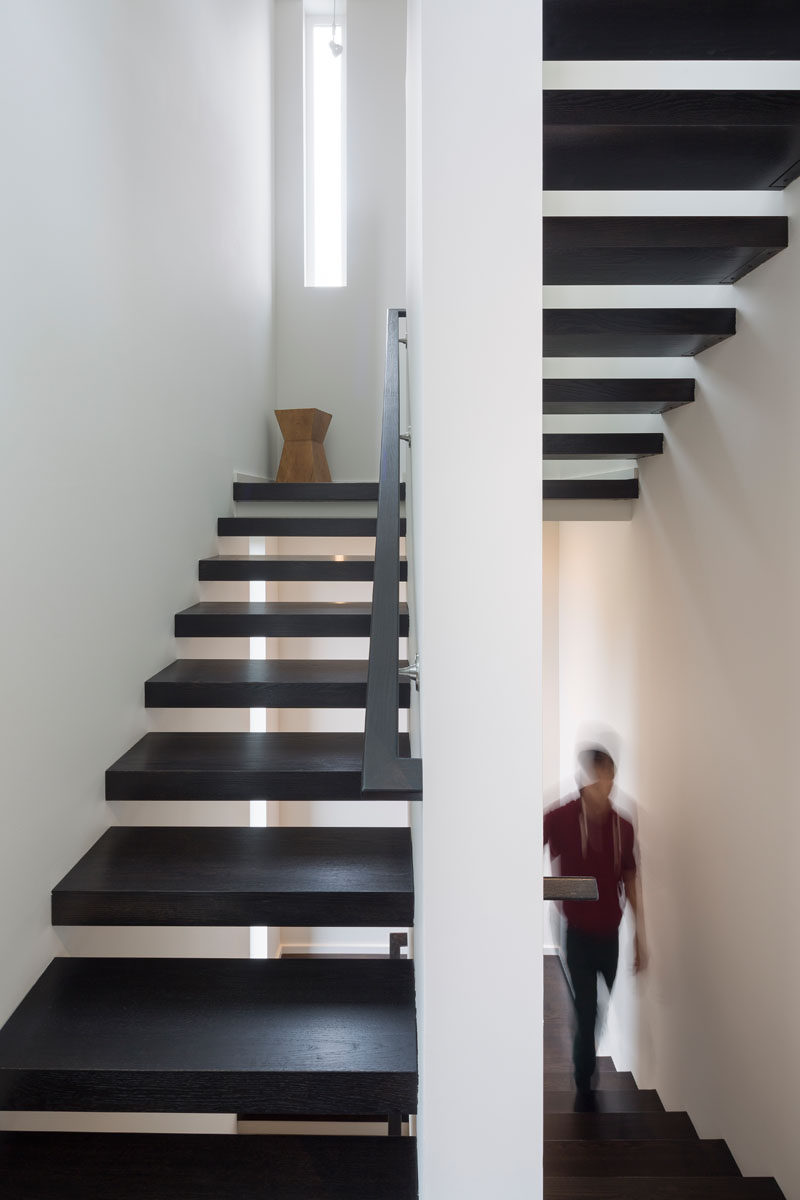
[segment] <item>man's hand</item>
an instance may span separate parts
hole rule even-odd
[[[646,970],[649,960],[649,954],[644,937],[637,932],[634,937],[634,947],[633,970],[634,974],[638,974]]]

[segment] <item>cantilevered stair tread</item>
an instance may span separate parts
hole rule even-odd
[[[294,537],[376,537],[376,517],[331,517],[287,517],[240,516],[218,518],[218,535],[228,537],[258,537],[271,536]],[[406,519],[402,516],[399,521],[399,533],[402,537],[406,531]]]
[[[237,555],[233,556],[215,556],[201,560],[199,564],[199,580],[248,581],[252,580],[285,581],[372,581],[374,574],[374,560],[373,556],[331,555]],[[407,560],[403,557],[399,561],[401,581],[407,579]]]
[[[653,308],[607,309],[548,308],[543,311],[543,352],[546,357],[694,356],[733,335],[736,329],[736,310],[732,308]]]
[[[415,1112],[417,1076],[413,962],[406,960],[79,959],[55,958],[0,1032],[0,1106],[8,1110],[158,1112],[242,1112],[267,1110],[278,1114]]]
[[[741,0],[651,0],[618,0],[603,6],[602,19],[598,19],[597,0],[544,0],[544,59],[549,60],[788,60],[800,58],[800,9],[795,0],[765,0],[757,5]]]
[[[148,733],[106,771],[106,800],[153,800],[362,799],[361,782],[364,737],[361,733],[320,732],[312,733]],[[408,734],[399,734],[399,753],[409,756]]]
[[[611,414],[624,413],[639,414],[648,413],[658,414],[693,402],[695,398],[695,380],[690,378],[662,379],[640,379],[565,378],[543,380],[543,413],[548,414]]]
[[[52,916],[54,925],[405,926],[413,925],[414,903],[410,834],[407,828],[332,828],[325,827],[229,828],[187,827],[175,828],[111,827],[52,891]]]
[[[639,483],[637,478],[624,479],[550,479],[543,482],[543,500],[627,500],[636,499],[639,494]]]
[[[612,433],[547,433],[543,435],[543,458],[553,460],[560,459],[565,460],[585,458],[594,459],[610,459],[614,458],[633,459],[662,454],[664,437],[663,433]]]
[[[596,1093],[599,1111],[605,1113],[664,1112],[663,1105],[657,1092],[649,1089],[633,1090],[629,1088],[614,1090],[603,1088]],[[575,1091],[571,1075],[565,1071],[561,1076],[561,1089],[547,1088],[544,1093],[544,1113],[572,1113],[575,1099]]]
[[[735,282],[788,245],[788,217],[682,217],[545,217],[544,222],[544,284],[557,285],[654,284],[723,284]]]
[[[328,637],[333,636],[368,637],[370,633],[372,602],[202,602],[176,614],[174,630],[177,637],[247,637],[257,636],[280,637]],[[408,610],[405,603],[401,603],[399,611],[399,636],[407,636],[409,625]]]
[[[378,482],[285,483],[270,482],[234,482],[233,497],[236,502],[294,501],[305,502],[334,501],[378,501]],[[405,499],[405,483],[400,483],[400,500]]]
[[[786,1200],[774,1179],[703,1175],[705,1176],[627,1176],[597,1178],[573,1176],[546,1176],[544,1180],[544,1200]]]
[[[595,1086],[600,1090],[606,1091],[636,1091],[636,1086],[632,1073],[612,1070],[605,1070],[598,1073]],[[574,1101],[574,1087],[572,1073],[567,1071],[544,1070],[544,1091],[564,1092],[573,1089],[573,1103]]]
[[[800,174],[800,91],[618,90],[561,89],[544,91],[544,187],[555,190],[742,190],[783,188]]]
[[[305,707],[328,708],[364,708],[366,700],[367,660],[253,660],[197,659],[176,661],[145,683],[145,706],[150,707],[205,707],[286,708]],[[399,706],[410,707],[410,685],[407,680],[400,680]],[[403,660],[398,666],[408,666]]]
[[[699,1176],[738,1176],[740,1172],[724,1140],[676,1139],[627,1139],[614,1141],[586,1140],[544,1141],[544,1175],[591,1176]]]
[[[400,1137],[178,1135],[164,1134],[14,1133],[0,1133],[0,1170],[4,1200],[310,1200],[417,1200],[416,1140]]]
[[[546,1141],[551,1140],[566,1141],[572,1139],[614,1141],[636,1139],[662,1139],[697,1138],[697,1134],[687,1112],[638,1112],[546,1113],[544,1119],[544,1137]]]

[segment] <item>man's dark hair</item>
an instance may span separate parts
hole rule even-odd
[[[592,767],[610,769],[615,772],[615,764],[611,755],[602,747],[597,746],[593,747],[586,747],[579,754],[578,759],[580,766],[585,769]]]

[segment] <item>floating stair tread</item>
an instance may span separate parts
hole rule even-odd
[[[544,188],[560,190],[706,190],[783,188],[800,173],[800,91],[644,90],[582,90],[558,89],[544,92]]]
[[[661,1139],[698,1138],[687,1112],[648,1112],[546,1113],[544,1119],[544,1140],[566,1141],[572,1139],[613,1141],[637,1139]]]
[[[285,1114],[416,1111],[416,1042],[413,962],[406,960],[304,960],[55,958],[0,1032],[0,1105],[11,1110],[244,1112],[266,1110]]]
[[[782,217],[545,217],[544,222],[544,284],[557,285],[650,284],[722,284],[735,282],[788,245],[788,218]]]
[[[615,432],[585,434],[549,433],[543,434],[543,458],[548,459],[608,459],[617,458],[630,459],[663,454],[663,433],[623,433]]]
[[[210,636],[266,636],[281,637],[370,636],[372,602],[201,602],[175,615],[175,637]],[[408,634],[408,609],[404,602],[399,607],[399,637]]]
[[[581,379],[547,379],[543,381],[543,413],[548,414],[562,414],[661,413],[695,401],[695,379]]]
[[[375,537],[377,518],[373,517],[320,516],[314,517],[274,517],[253,516],[249,517],[222,517],[218,519],[218,536],[239,537],[281,536],[292,537],[312,536],[316,537],[347,536]],[[404,536],[406,529],[406,519],[402,516],[399,521],[399,535]]]
[[[544,1179],[544,1200],[786,1200],[774,1179],[760,1178],[743,1178],[734,1176],[624,1177],[620,1176],[603,1178],[550,1176]]]
[[[251,660],[199,659],[175,661],[145,683],[145,706],[150,707],[343,707],[364,708],[366,699],[367,660]],[[407,708],[410,703],[410,684],[400,680],[400,705]],[[408,666],[404,659],[398,666]]]
[[[601,1070],[597,1077],[596,1086],[599,1090],[618,1091],[626,1090],[637,1091],[636,1086],[632,1073],[609,1070]],[[573,1088],[573,1103],[574,1101],[574,1089],[572,1072],[567,1070],[562,1071],[544,1070],[544,1091],[567,1091]]]
[[[296,501],[302,502],[337,501],[377,501],[379,486],[377,482],[286,483],[269,482],[234,482],[233,497],[235,502]],[[400,500],[405,499],[405,483],[400,483]]]
[[[543,500],[627,500],[636,499],[639,494],[639,483],[637,478],[624,479],[562,479],[544,480],[543,485]]]
[[[759,5],[733,0],[656,0],[618,0],[603,7],[603,19],[598,21],[596,0],[544,0],[544,59],[549,60],[783,60],[800,59],[800,10],[795,0],[765,0]]]
[[[111,827],[52,891],[53,925],[173,925],[408,926],[413,924],[414,902],[410,834],[406,828],[305,828]]]
[[[362,733],[320,732],[312,733],[148,733],[106,771],[106,800],[230,799],[362,799],[361,782],[364,737]],[[409,735],[399,734],[399,753],[409,756]]]
[[[0,1166],[5,1200],[257,1200],[336,1200],[417,1200],[416,1139],[403,1137],[271,1136],[51,1133],[0,1133]]]
[[[544,1175],[599,1176],[648,1175],[652,1176],[711,1175],[736,1176],[740,1174],[732,1155],[724,1140],[676,1139],[632,1139],[612,1141],[596,1140],[545,1141],[544,1146]]]
[[[656,1091],[644,1089],[634,1090],[627,1088],[623,1090],[604,1089],[597,1092],[599,1112],[611,1113],[664,1112],[663,1105]],[[575,1099],[575,1092],[570,1071],[561,1073],[561,1089],[546,1088],[544,1094],[544,1113],[572,1113]]]
[[[335,555],[221,555],[199,560],[199,580],[219,580],[318,581],[372,581],[374,574],[374,556]],[[407,560],[403,557],[399,560],[401,580],[407,579]]]
[[[543,311],[544,355],[564,357],[587,356],[593,357],[660,356],[693,356],[733,335],[736,329],[736,310],[732,308],[674,308],[602,309],[550,308]]]

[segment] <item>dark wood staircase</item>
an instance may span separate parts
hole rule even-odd
[[[125,1113],[270,1113],[272,1120],[304,1120],[373,1118],[395,1135],[402,1115],[417,1112],[417,1058],[414,961],[386,958],[55,958],[0,1032],[0,1108],[13,1111]],[[60,926],[280,926],[411,927],[415,918],[410,829],[375,827],[186,828],[110,827],[52,891],[52,920]],[[0,1134],[0,1193],[4,1200],[100,1200],[226,1200],[416,1200],[416,1139],[404,1136],[94,1134],[21,1132]],[[365,733],[151,733],[147,734],[106,771],[106,800],[361,800]],[[366,708],[368,683],[367,661],[194,659],[173,662],[145,684],[145,703],[152,708]],[[371,638],[372,604],[348,603],[200,603],[175,616],[178,637],[354,637]],[[201,579],[371,580],[376,556],[332,556],[234,556],[203,561]],[[316,537],[375,536],[376,519],[335,517],[232,517],[219,522],[222,536],[276,533]],[[237,484],[238,502],[375,501],[377,484],[288,487]],[[409,704],[409,685],[395,674],[396,711]],[[394,639],[408,634],[408,612],[399,606]],[[397,735],[397,754],[409,756],[408,735]]]
[[[544,1200],[781,1200],[782,1193],[773,1179],[743,1178],[725,1141],[700,1139],[687,1113],[665,1111],[656,1091],[639,1090],[631,1073],[616,1071],[610,1058],[598,1058],[597,1087],[598,1113],[573,1113],[574,1093],[571,1070],[571,994],[559,958],[546,955],[544,962]]]

